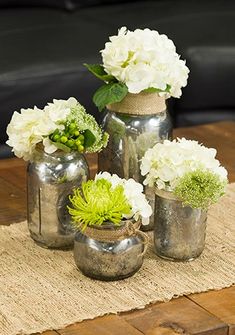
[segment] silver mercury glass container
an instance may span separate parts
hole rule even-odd
[[[127,97],[123,101],[108,106],[102,125],[103,129],[110,135],[109,141],[107,146],[98,156],[98,170],[117,174],[122,178],[133,178],[138,182],[143,183],[144,178],[140,172],[141,159],[147,150],[156,144],[172,137],[172,123],[166,107],[164,98],[159,97],[157,93],[148,93],[132,94],[128,93]],[[146,186],[145,191],[146,196],[153,210],[154,210],[155,193],[153,188]],[[142,226],[142,230],[149,230],[153,229],[154,219],[152,214],[150,222],[147,226]]]
[[[41,150],[37,150],[33,157],[33,161],[28,164],[27,173],[27,206],[28,226],[31,236],[41,247],[51,248],[65,249],[73,247],[75,231],[71,224],[71,219],[67,209],[67,206],[69,202],[68,195],[71,194],[73,189],[79,187],[83,181],[86,181],[89,175],[89,170],[84,156],[77,152],[66,153],[59,150],[52,154],[48,154]]]
[[[111,223],[97,227],[87,228],[84,232],[78,231],[75,236],[74,249],[74,257],[76,265],[83,273],[85,275],[92,278],[105,281],[120,280],[131,276],[141,268],[143,261],[143,257],[147,248],[148,238],[145,233],[138,230],[131,231],[126,236],[121,234],[118,238],[103,238],[113,233],[117,234],[124,228],[125,223],[124,220],[118,228]],[[92,232],[92,236],[87,232],[88,228]],[[101,233],[102,237],[98,237]]]
[[[198,257],[202,252],[205,246],[207,211],[200,209],[195,209],[188,206],[183,206],[181,201],[174,196],[171,192],[160,190],[156,190],[155,211],[154,240],[154,245],[156,254],[161,257],[173,261],[191,261]]]

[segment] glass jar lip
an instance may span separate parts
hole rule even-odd
[[[155,194],[163,198],[169,199],[170,200],[181,201],[181,199],[180,199],[176,196],[174,195],[172,191],[160,189],[159,190],[156,186],[155,188]]]
[[[61,157],[66,157],[73,156],[71,157],[78,156],[83,156],[83,153],[73,150],[69,152],[66,152],[60,149],[58,149],[54,152],[53,153],[49,153],[45,152],[43,144],[41,142],[36,145],[32,154],[32,158],[33,158],[38,155],[43,157],[43,156],[51,158],[51,159]]]

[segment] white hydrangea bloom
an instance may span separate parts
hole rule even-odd
[[[35,147],[37,143],[41,142],[43,138],[42,136],[45,131],[44,126],[41,121],[44,116],[44,112],[36,107],[32,109],[21,109],[21,113],[17,112],[14,112],[10,123],[7,128],[7,134],[9,138],[7,142],[6,142],[9,146],[13,147],[13,151],[17,157],[22,158],[29,160]],[[39,129],[42,128],[42,134]]]
[[[123,183],[121,178],[116,174],[111,175],[109,172],[101,172],[97,174],[96,173],[95,180],[101,179],[105,179],[109,181],[112,185],[114,187],[115,187],[121,184],[122,185]]]
[[[136,221],[141,216],[142,220],[142,224],[148,225],[149,219],[152,213],[152,209],[150,205],[149,205],[143,192],[143,186],[139,183],[134,180],[135,179],[130,179],[126,180],[119,177],[115,174],[111,175],[110,173],[106,172],[101,172],[95,175],[95,180],[101,179],[105,179],[109,181],[113,187],[119,186],[117,185],[122,185],[124,189],[124,193],[128,201],[132,208],[130,215],[124,215],[124,218],[130,218],[134,217]]]
[[[58,100],[54,99],[52,104],[50,103],[42,110],[36,107],[33,108],[23,109],[19,112],[14,112],[11,120],[7,128],[7,134],[9,138],[6,143],[14,149],[12,149],[16,156],[25,160],[30,160],[37,143],[43,142],[45,152],[52,153],[57,150],[56,146],[47,137],[57,129],[64,130],[64,125],[62,124],[68,116],[72,108],[76,106],[78,102],[75,98],[70,98],[67,100]]]
[[[166,140],[162,143],[158,143],[152,148],[147,151],[142,159],[140,168],[142,176],[146,176],[144,183],[146,185],[152,186],[156,185],[159,189],[163,189],[171,191],[175,188],[180,177],[182,177],[185,173],[194,171],[198,169],[211,171],[211,172],[220,176],[221,180],[227,179],[227,172],[225,168],[221,166],[219,161],[215,158],[217,151],[213,148],[208,148],[200,144],[196,141],[191,140],[187,140],[184,138],[171,141]]]
[[[67,100],[61,100],[53,99],[53,103],[48,103],[46,107],[45,105],[44,112],[44,116],[41,121],[39,129],[39,132],[43,133],[43,135],[47,136],[52,133],[57,129],[63,130],[64,128],[64,124],[63,124],[71,112],[71,108],[73,108],[77,106],[78,102],[74,97],[71,97]],[[49,154],[54,153],[57,149],[57,147],[52,143],[48,137],[47,137],[43,139],[43,143],[45,152]]]
[[[46,116],[47,116],[48,120],[49,120],[55,123],[62,122],[65,120],[70,113],[72,107],[73,108],[77,106],[78,102],[75,98],[71,97],[67,100],[59,100],[55,99],[54,98],[53,103],[48,103],[48,105],[44,108]]]
[[[49,154],[51,154],[55,152],[57,149],[58,151],[58,149],[48,137],[47,137],[43,139],[44,151]]]
[[[87,150],[87,152],[97,152],[107,145],[108,138],[108,134],[103,132],[100,126],[98,125],[93,116],[87,114],[85,108],[74,98],[72,97],[67,100],[58,100],[54,99],[52,103],[48,103],[43,110],[36,108],[21,109],[20,113],[15,111],[7,128],[7,133],[9,138],[6,143],[13,148],[12,150],[18,158],[22,158],[26,160],[30,160],[37,144],[42,143],[44,147],[44,151],[49,154],[56,152],[57,148],[50,139],[49,136],[57,129],[61,131],[65,130],[65,125],[71,122],[75,122],[80,132],[81,131],[90,130],[96,138],[95,142]]]
[[[159,94],[167,96],[180,97],[182,93],[181,88],[186,86],[189,70],[184,62],[176,52],[175,44],[164,34],[159,34],[156,30],[144,29],[145,30],[137,29],[134,31],[128,31],[126,27],[122,27],[119,31],[117,36],[110,36],[110,42],[105,43],[105,48],[101,51],[104,68],[107,73],[114,76],[117,80],[126,84],[130,93],[138,93],[145,89],[152,88],[156,88],[164,91],[169,84],[171,88],[169,93],[164,92]]]
[[[31,157],[35,148],[37,143],[43,142],[45,148],[45,152],[52,153],[56,151],[57,149],[48,138],[49,134],[53,133],[55,129],[60,128],[61,130],[65,126],[57,124],[60,119],[62,113],[60,113],[59,117],[54,116],[52,111],[45,112],[44,110],[39,109],[35,106],[32,110],[31,108],[25,109],[21,109],[20,113],[18,112],[14,112],[11,120],[7,128],[7,134],[9,138],[6,143],[13,148],[12,150],[16,156],[25,160],[29,160]]]

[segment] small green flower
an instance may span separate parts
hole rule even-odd
[[[68,207],[69,212],[71,215],[75,226],[79,226],[82,224],[84,229],[89,225],[95,225],[99,226],[106,222],[110,221],[114,223],[115,225],[119,225],[124,213],[125,214],[129,214],[131,211],[131,207],[125,195],[123,186],[119,185],[112,189],[112,184],[108,181],[104,179],[100,179],[96,181],[90,180],[82,184],[81,190],[76,188],[74,191],[74,195],[69,197],[72,207]]]
[[[186,173],[184,176],[180,178],[176,187],[174,190],[174,194],[179,198],[180,198],[185,206],[189,206],[193,208],[198,208],[207,209],[211,204],[216,203],[221,196],[225,194],[225,187],[227,183],[227,180],[222,180],[218,175],[213,173],[208,170],[197,170],[192,172]]]

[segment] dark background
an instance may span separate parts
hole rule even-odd
[[[88,73],[82,63],[101,63],[101,58],[99,52],[103,47],[109,36],[117,33],[118,28],[125,26],[131,30],[138,28],[146,28],[155,29],[171,38],[177,46],[177,51],[185,59],[190,70],[188,85],[184,90],[181,99],[171,99],[168,105],[174,121],[174,126],[188,126],[223,120],[235,120],[235,95],[234,91],[235,73],[235,1],[203,0],[155,0],[151,1],[77,0],[31,0],[25,1],[10,0],[0,1],[0,111],[1,115],[0,130],[0,158],[9,156],[9,150],[4,144],[6,140],[6,127],[14,111],[33,106],[43,107],[46,103],[54,98],[67,98],[74,95],[86,108],[88,112],[96,116],[99,121],[101,117],[91,100],[95,90],[100,86],[101,82]]]

